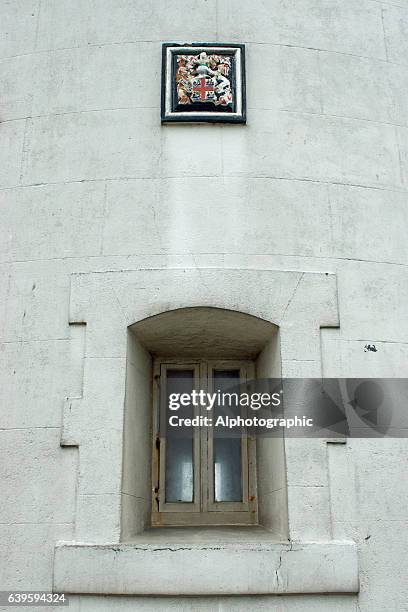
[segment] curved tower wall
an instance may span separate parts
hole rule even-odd
[[[77,451],[59,447],[63,397],[81,394],[83,336],[67,324],[71,273],[158,268],[245,268],[334,272],[337,276],[340,328],[322,330],[322,360],[324,376],[406,377],[408,350],[407,298],[408,62],[408,6],[405,1],[349,0],[156,1],[104,0],[6,0],[1,1],[0,77],[2,84],[0,108],[1,304],[1,333],[4,376],[1,391],[4,414],[0,437],[6,460],[5,494],[1,494],[2,540],[13,542],[1,564],[5,588],[50,588],[54,541],[74,539]],[[403,520],[401,441],[381,445],[355,440],[349,443],[347,468],[337,449],[330,460],[346,496],[354,499],[355,511],[335,518],[361,546],[361,612],[402,610],[408,594],[401,578]],[[240,42],[246,44],[248,125],[160,125],[161,43],[170,41]],[[355,611],[356,598],[347,596],[257,599],[262,609]],[[214,605],[233,606],[226,601],[199,599],[194,604],[183,598],[173,609],[214,609]],[[82,604],[86,610],[116,609],[116,600],[89,598]],[[139,601],[142,609],[169,609],[163,601]],[[248,609],[255,601],[242,599],[230,609]],[[131,609],[137,600],[122,600],[123,609]],[[376,345],[377,352],[365,351],[365,344]]]

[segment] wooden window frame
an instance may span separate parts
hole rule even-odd
[[[166,402],[166,385],[159,382],[166,377],[167,370],[178,369],[182,370],[191,369],[194,373],[194,383],[196,388],[204,388],[211,392],[213,379],[212,374],[213,370],[223,370],[240,369],[241,385],[254,378],[255,370],[253,361],[188,359],[182,360],[162,359],[156,358],[153,367],[153,438],[152,461],[152,526],[191,526],[232,525],[254,525],[258,524],[256,485],[256,446],[254,437],[244,434],[241,441],[242,471],[242,489],[243,499],[239,502],[218,502],[214,500],[214,476],[212,467],[213,455],[213,428],[194,428],[193,465],[193,473],[194,491],[193,502],[165,502],[165,475],[166,435],[160,435],[160,402]],[[207,416],[214,416],[204,408],[195,408],[194,416],[201,414]],[[246,414],[243,409],[242,416]]]

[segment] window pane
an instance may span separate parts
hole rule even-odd
[[[168,426],[166,440],[166,459],[165,496],[166,502],[193,502],[194,498],[193,475],[194,477],[193,454],[194,445],[193,434],[193,428],[180,428]],[[166,392],[167,399],[171,393],[191,393],[194,385],[194,370],[167,370]],[[170,415],[176,414],[181,418],[193,418],[193,406],[180,406],[177,412],[171,411],[167,408],[167,422]]]
[[[214,466],[214,500],[217,502],[238,502],[242,501],[242,472],[241,437],[231,437],[231,430],[218,427],[214,432],[213,444]],[[226,392],[235,393],[239,392],[240,376],[240,370],[214,370],[213,376],[214,380],[214,391],[220,390],[222,394]],[[216,409],[216,416],[232,412],[236,415],[240,414],[237,404],[232,401],[231,406],[218,406]]]

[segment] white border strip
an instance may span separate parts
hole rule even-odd
[[[242,117],[242,85],[241,87],[242,65],[241,48],[231,47],[178,47],[167,47],[166,58],[166,76],[165,85],[166,89],[165,96],[165,112],[166,118],[173,117],[226,117]],[[171,80],[172,56],[174,51],[188,53],[193,49],[200,49],[202,48],[209,52],[226,51],[232,52],[235,56],[236,62],[236,105],[237,111],[234,113],[221,113],[206,111],[173,112],[171,110],[172,85]]]

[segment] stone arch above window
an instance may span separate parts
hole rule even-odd
[[[235,310],[229,310],[220,308],[196,306],[171,310],[146,318],[129,327],[131,331],[153,356],[186,358],[200,356],[204,358],[223,359],[252,359],[257,357],[265,347],[278,333],[278,326],[266,320],[259,317]]]

